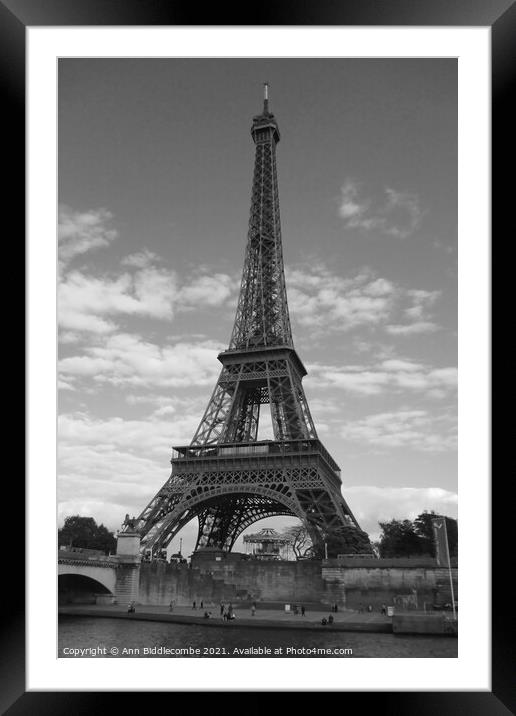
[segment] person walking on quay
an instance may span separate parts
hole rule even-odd
[[[171,600],[169,606],[169,612],[173,612],[175,604],[175,601],[173,600]]]
[[[328,623],[331,624],[333,623],[334,619],[332,615],[330,614],[328,618]]]
[[[203,609],[203,600],[201,600],[200,604],[200,608]]]
[[[304,605],[301,605],[301,614],[304,618],[305,614],[305,609]]]
[[[223,616],[224,614],[224,604],[221,600],[220,605],[220,616]]]
[[[195,611],[196,607],[196,602],[194,599],[192,606],[192,607]]]
[[[256,608],[254,603],[253,602],[251,609],[251,614],[254,618],[255,614]]]

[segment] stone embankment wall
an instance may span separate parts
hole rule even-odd
[[[402,609],[423,609],[426,605],[430,607],[435,604],[440,605],[451,602],[451,591],[448,570],[432,567],[414,566],[399,567],[390,566],[376,568],[337,566],[322,566],[322,575],[326,588],[325,593],[330,603],[336,602],[350,609],[366,608],[370,603],[375,609],[383,604],[395,606]],[[457,600],[457,569],[452,569],[452,576],[454,584],[455,599]]]
[[[389,564],[382,565],[383,560],[375,560],[374,566],[350,566],[320,561],[278,562],[224,560],[205,563],[201,567],[157,562],[141,564],[138,602],[145,604],[169,604],[172,599],[179,605],[190,605],[193,601],[217,604],[221,601],[306,603],[328,605],[337,602],[341,608],[355,609],[371,605],[376,609],[382,604],[397,606],[404,609],[418,608],[451,601],[448,571],[425,564],[421,566],[416,562],[407,566],[395,566],[395,561],[389,559]],[[457,569],[454,573],[455,598],[457,599]]]
[[[203,569],[191,568],[187,565],[176,565],[157,562],[153,563],[142,563],[140,573],[139,601],[144,604],[168,604],[173,598],[178,605],[192,604],[192,600],[218,603],[222,601],[268,601],[289,602],[293,601],[318,602],[324,589],[320,562],[273,562],[244,561],[232,563],[215,562],[209,565],[204,565]]]

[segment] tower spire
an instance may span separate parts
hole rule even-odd
[[[269,84],[268,82],[264,82],[264,103],[263,114],[265,115],[269,114],[269,98],[268,96]]]

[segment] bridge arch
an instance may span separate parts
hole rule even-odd
[[[107,596],[115,594],[116,576],[116,570],[112,568],[102,568],[94,566],[67,564],[58,563],[58,595],[60,604],[73,603],[95,603],[97,595],[103,595]]]

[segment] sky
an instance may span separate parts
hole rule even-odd
[[[59,219],[58,312],[59,325],[58,524],[71,514],[91,516],[111,529],[119,529],[126,513],[138,515],[170,475],[171,445],[189,445],[221,370],[216,354],[228,346],[235,312],[246,245],[254,151],[250,130],[252,117],[262,111],[263,81],[270,83],[269,98],[281,132],[277,158],[286,284],[295,346],[308,371],[303,383],[319,436],[341,468],[344,496],[363,529],[377,539],[381,520],[413,518],[426,509],[457,517],[457,65],[454,59],[61,59],[58,68]],[[182,536],[185,555],[193,550],[197,528],[193,521],[170,544],[174,552]],[[256,522],[247,532],[294,522],[287,517]],[[270,437],[270,422],[265,419],[259,437]]]

